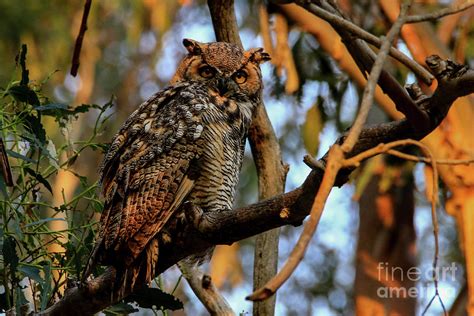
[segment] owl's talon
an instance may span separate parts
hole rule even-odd
[[[203,218],[204,213],[202,209],[202,208],[199,207],[188,201],[184,203],[184,205],[185,215],[188,222],[192,224],[195,229],[200,230],[199,228]]]

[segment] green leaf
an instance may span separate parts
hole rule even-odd
[[[46,148],[48,156],[49,163],[57,170],[60,168],[58,162],[58,157],[57,153],[56,148],[52,140],[50,139],[47,144]]]
[[[25,118],[24,123],[26,128],[28,132],[36,137],[39,141],[42,146],[46,143],[46,132],[43,126],[39,117],[32,115],[26,115]]]
[[[39,182],[44,185],[47,190],[50,191],[51,194],[53,194],[51,185],[49,183],[41,174],[37,173],[33,170],[31,168],[25,167],[25,171],[32,176]]]
[[[51,262],[47,261],[43,268],[45,277],[44,282],[40,285],[42,285],[41,296],[40,295],[41,310],[44,310],[47,306],[48,301],[51,294]]]
[[[20,102],[25,102],[32,105],[36,106],[40,106],[40,102],[36,93],[26,85],[12,85],[5,93],[11,96],[16,100]]]
[[[316,156],[319,146],[319,135],[322,129],[323,125],[321,115],[318,104],[316,103],[309,109],[306,115],[306,119],[302,127],[302,136],[305,147],[309,154],[313,156]]]
[[[105,310],[103,310],[104,314],[108,316],[111,315],[120,315],[133,313],[139,311],[138,309],[127,303],[123,302],[122,302],[108,308]]]
[[[355,179],[355,191],[353,197],[353,199],[358,201],[365,190],[369,183],[372,179],[378,166],[380,165],[380,161],[379,160],[375,158],[376,159],[371,159],[367,161],[363,168],[359,171],[359,173]]]
[[[105,310],[101,311],[107,316],[111,315],[127,315],[129,314],[138,312],[139,310],[131,305],[127,303],[122,302],[111,306]]]
[[[61,122],[62,118],[67,120],[70,116],[76,116],[80,113],[84,113],[88,112],[92,108],[96,108],[96,105],[83,104],[74,108],[69,107],[69,105],[61,103],[51,103],[35,107],[37,111],[44,115],[55,117],[56,121],[62,126],[65,125]]]
[[[44,284],[44,280],[40,275],[40,269],[36,267],[24,265],[20,265],[18,268],[18,271],[22,273],[26,276],[40,284]]]
[[[159,309],[166,310],[164,309],[172,310],[176,310],[183,309],[183,303],[172,295],[164,292],[157,288],[144,288],[128,296],[124,301],[127,302],[136,302],[140,307],[145,308],[151,308],[155,306]]]
[[[44,219],[43,219],[30,223],[26,225],[25,226],[25,227],[29,227],[37,225],[41,225],[42,224],[53,221],[67,221],[63,218],[46,218]]]
[[[17,54],[16,62],[20,64],[22,71],[21,75],[22,77],[20,84],[26,86],[29,82],[29,71],[26,67],[26,62],[27,46],[26,44],[22,44],[22,45],[19,56]]]
[[[5,201],[8,197],[8,193],[6,184],[3,178],[4,177],[0,177],[0,191],[4,197],[5,199]]]
[[[23,290],[21,286],[17,286],[15,289],[15,294],[16,298],[15,303],[15,308],[18,316],[19,315],[26,314],[23,312],[22,314],[22,310],[28,310],[28,307],[24,306],[28,304],[28,300],[25,297]]]
[[[66,104],[60,103],[50,103],[48,104],[35,107],[35,110],[39,111],[44,112],[52,110],[68,110],[69,108],[70,107]]]
[[[14,158],[20,159],[30,163],[36,163],[36,160],[34,160],[28,157],[16,152],[7,149],[6,152],[8,155]]]
[[[15,271],[18,265],[19,260],[18,256],[16,252],[16,244],[15,239],[11,236],[9,236],[5,238],[2,249],[2,253],[7,266],[8,264],[12,270]]]

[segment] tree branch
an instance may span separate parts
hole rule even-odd
[[[157,268],[157,274],[161,273],[182,259],[192,254],[200,252],[216,244],[229,244],[284,225],[299,225],[308,214],[317,191],[320,185],[324,170],[316,167],[309,175],[301,187],[294,190],[257,203],[249,206],[231,211],[201,214],[197,214],[198,221],[196,225],[187,222],[181,223],[177,219],[173,219],[176,229],[170,233],[173,242],[160,246],[160,258]],[[438,81],[438,87],[433,95],[424,99],[422,110],[431,120],[427,127],[422,129],[416,128],[406,119],[380,124],[363,129],[355,146],[345,157],[352,157],[381,143],[385,143],[408,138],[418,140],[423,138],[436,128],[447,113],[454,101],[459,97],[474,93],[474,70],[450,61],[441,60],[438,56],[431,56],[427,62]],[[95,313],[114,303],[112,292],[112,286],[115,279],[115,272],[114,268],[109,268],[104,274],[89,282],[84,286],[69,289],[61,300],[40,314],[45,315],[86,315]],[[345,183],[347,177],[353,169],[342,169],[337,176],[335,185],[340,186]],[[337,145],[343,142],[345,134],[336,141]],[[327,154],[319,160],[325,165]]]
[[[428,127],[430,120],[423,111],[421,111],[405,90],[400,85],[394,77],[384,69],[380,76],[378,83],[382,90],[386,94],[395,102],[397,110],[405,114],[408,120],[411,121],[415,128],[424,129]],[[341,37],[350,54],[363,74],[369,73],[376,58],[375,54],[363,40],[355,38],[343,27],[329,21],[327,21]],[[338,15],[347,19],[335,4],[330,4],[323,0],[313,1],[323,9],[333,14]],[[311,8],[315,6],[314,4],[308,4],[303,1],[298,1],[298,4],[311,12]]]
[[[264,105],[261,100],[254,115],[248,136],[258,176],[259,200],[267,199],[284,192],[285,185],[288,168],[282,161],[280,147]],[[277,273],[279,229],[265,232],[265,233],[256,237],[255,245],[254,266],[254,288],[258,288],[262,286]],[[210,11],[217,40],[234,43],[242,46],[238,31],[234,9],[233,1],[225,0],[209,0],[208,4]],[[275,297],[265,303],[255,303],[253,309],[253,315],[273,315],[275,307]]]
[[[219,292],[213,283],[210,276],[205,274],[198,266],[190,267],[185,264],[178,263],[178,265],[184,277],[185,277],[193,291],[198,297],[211,315],[220,316],[234,316],[235,314],[226,300]]]
[[[79,68],[80,64],[80,54],[85,33],[87,30],[87,21],[89,14],[92,2],[92,0],[86,0],[84,5],[84,9],[82,18],[79,32],[76,40],[72,61],[72,65],[71,69],[70,74],[75,77]]]
[[[474,6],[474,3],[468,3],[470,2],[451,8],[447,8],[437,11],[433,13],[419,15],[415,15],[409,16],[406,19],[406,23],[416,23],[434,20],[450,15],[459,13],[470,8]]]
[[[383,68],[384,61],[388,54],[392,42],[399,32],[402,26],[406,14],[411,4],[411,0],[406,0],[402,6],[399,17],[390,30],[387,36],[383,41],[380,51],[371,70],[364,92],[359,112],[342,145],[333,145],[329,151],[326,169],[320,186],[318,190],[312,206],[309,219],[306,223],[302,232],[288,259],[279,273],[262,287],[250,295],[247,299],[254,300],[265,300],[276,292],[281,286],[293,273],[305,255],[308,246],[317,228],[328,197],[335,182],[337,174],[342,167],[345,159],[344,154],[351,151],[356,143],[364,125],[373,101],[376,85]]]
[[[336,25],[344,29],[353,35],[379,48],[382,46],[382,40],[376,36],[366,31],[349,20],[327,11],[315,5],[303,5],[306,9],[315,15],[327,21],[333,25]],[[427,85],[431,85],[432,81],[435,78],[429,72],[415,61],[394,47],[389,47],[389,53],[390,55],[406,66]]]

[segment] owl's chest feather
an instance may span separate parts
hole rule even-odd
[[[207,116],[203,116],[204,129],[201,136],[204,141],[204,147],[201,156],[198,161],[199,170],[194,189],[190,197],[193,202],[206,210],[219,210],[232,208],[232,206],[244,152],[246,134],[250,123],[250,116],[242,112],[240,107],[237,108],[237,113],[230,114],[216,107],[208,112]]]

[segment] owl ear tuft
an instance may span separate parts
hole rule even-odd
[[[197,55],[201,54],[202,50],[200,46],[200,43],[196,41],[191,39],[186,38],[184,39],[183,40],[183,44],[188,51],[191,55]]]
[[[270,55],[266,52],[265,52],[263,48],[253,48],[255,49],[251,49],[245,52],[245,56],[246,54],[248,58],[248,60],[258,64],[271,60],[271,59]]]

